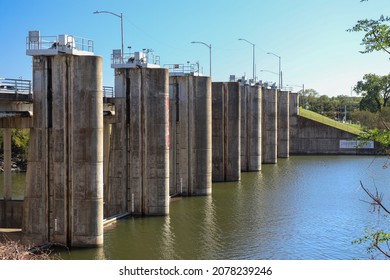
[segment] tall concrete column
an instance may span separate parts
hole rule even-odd
[[[5,201],[12,200],[12,187],[11,166],[11,145],[12,129],[8,128],[3,128],[3,143],[4,165],[4,199]]]
[[[289,156],[290,129],[290,125],[289,123],[290,119],[289,110],[289,100],[290,92],[286,91],[278,91],[277,101],[278,107],[278,132],[277,137],[278,145],[277,150],[278,158],[288,158]]]
[[[229,181],[239,181],[241,173],[241,162],[240,151],[241,147],[240,143],[241,115],[241,110],[240,99],[241,91],[239,83],[233,82],[226,83],[214,82],[212,84],[212,179],[214,182]]]
[[[170,76],[170,141],[171,145],[170,154],[170,195],[209,195],[212,191],[212,150],[211,125],[212,121],[211,104],[211,81],[210,77],[189,76]]]
[[[106,212],[109,217],[116,214],[130,213],[136,215],[165,215],[169,213],[169,104],[168,69],[134,68],[117,68],[115,79],[115,123],[112,128],[112,140],[110,157],[108,197],[106,199]]]
[[[299,149],[299,141],[297,141],[298,137],[298,126],[299,104],[299,94],[295,92],[291,92],[290,94],[289,103],[289,114],[290,120],[289,119],[290,132],[290,144],[289,142],[290,149],[290,153],[295,153],[300,150]]]
[[[241,86],[241,171],[245,172],[248,171],[257,171],[261,170],[262,158],[261,152],[262,147],[261,134],[262,134],[261,127],[262,95],[260,86]]]
[[[268,163],[273,164],[277,163],[277,115],[277,89],[273,89],[263,88],[262,103],[262,162],[267,164]]]
[[[34,56],[33,63],[34,108],[33,127],[30,131],[30,140],[27,177],[24,205],[23,231],[26,242],[38,244],[50,242],[65,244],[69,246],[80,247],[99,246],[103,245],[103,108],[102,85],[102,58],[95,56],[79,56],[63,54],[52,56]]]

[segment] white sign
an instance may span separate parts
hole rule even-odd
[[[363,141],[365,142],[358,140],[340,140],[339,145],[340,149],[374,149],[374,141]]]

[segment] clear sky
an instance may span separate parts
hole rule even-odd
[[[305,88],[313,88],[321,94],[332,96],[342,94],[351,95],[351,89],[366,73],[389,74],[390,58],[383,52],[364,54],[358,52],[363,49],[360,43],[364,33],[349,33],[345,30],[351,27],[360,19],[369,18],[377,19],[382,14],[390,16],[390,0],[372,0],[362,3],[358,0],[161,0],[136,1],[130,0],[70,0],[64,1],[2,0],[0,5],[2,12],[0,29],[2,37],[0,48],[0,77],[32,79],[32,58],[25,54],[27,34],[31,30],[39,30],[42,36],[65,34],[84,37],[94,40],[95,54],[103,57],[104,64],[103,83],[108,86],[113,86],[114,72],[110,67],[112,49],[121,49],[120,19],[110,14],[92,14],[97,10],[106,10],[117,14],[124,13],[125,53],[130,45],[135,52],[150,47],[161,57],[161,64],[199,63],[205,74],[209,74],[209,50],[205,45],[189,43],[193,41],[201,41],[212,45],[212,81],[228,81],[230,75],[252,77],[252,44],[237,39],[243,38],[255,44],[256,56],[256,75],[258,80],[278,82],[278,75],[270,72],[278,72],[278,58],[266,52],[271,52],[281,56],[284,85],[305,85]]]

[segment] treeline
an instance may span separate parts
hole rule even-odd
[[[12,154],[12,158],[18,158],[20,159],[27,160],[29,141],[30,138],[29,133],[29,129],[12,129],[11,144]],[[3,139],[3,132],[1,128],[0,131],[0,152],[2,156],[4,154]]]
[[[353,97],[345,95],[341,95],[334,97],[329,97],[325,95],[319,95],[314,89],[307,89],[304,93],[300,92],[300,105],[305,108],[323,115],[338,121],[347,122],[361,125],[365,129],[388,129],[390,126],[390,74],[382,76],[374,74],[366,74],[360,82],[359,80],[354,88],[359,97]]]
[[[333,97],[330,97],[326,95],[319,95],[318,92],[313,89],[306,89],[303,94],[301,90],[299,93],[300,105],[304,108],[315,112],[321,114],[334,120],[347,122],[351,120],[352,112],[359,110],[360,100],[361,102],[361,97],[352,97],[345,95],[341,95]]]

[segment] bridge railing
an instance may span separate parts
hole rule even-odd
[[[103,97],[106,98],[112,98],[116,97],[114,95],[114,88],[110,86],[103,86]]]
[[[0,78],[0,93],[13,94],[32,94],[32,89],[31,82],[30,80],[16,79],[4,78]]]

